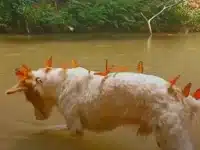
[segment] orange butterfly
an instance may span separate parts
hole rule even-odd
[[[168,81],[170,82],[170,86],[171,87],[176,84],[177,81],[180,77],[180,75],[177,76],[173,79]]]
[[[193,97],[197,100],[199,100],[200,98],[200,88],[198,89],[194,92]]]
[[[190,93],[190,88],[191,90],[192,83],[188,83],[184,88],[182,92],[185,97],[188,97]]]
[[[106,76],[107,75],[111,72],[119,72],[125,71],[129,70],[125,67],[118,67],[114,66],[110,67],[108,65],[108,60],[106,59],[105,71],[103,72],[98,72],[93,74],[97,75]]]
[[[19,80],[23,80],[24,78],[24,73],[18,68],[15,69],[15,74],[18,78]]]
[[[139,73],[143,73],[144,69],[143,66],[143,62],[141,61],[140,60],[137,66],[137,70]]]
[[[27,67],[27,66],[23,64],[23,65],[20,66],[22,67],[15,69],[15,74],[19,79],[20,80],[24,80],[28,78],[28,73],[31,72],[31,69]]]
[[[52,66],[52,57],[51,55],[49,59],[45,61],[45,69],[46,67],[45,71],[46,73],[51,70]]]
[[[79,65],[76,60],[72,59],[72,67],[74,68],[79,67]]]
[[[26,72],[30,72],[32,70],[26,65],[24,64],[20,67],[23,68]]]
[[[105,71],[103,72],[98,72],[94,73],[94,75],[98,75],[105,76],[110,73],[110,69],[108,67],[108,60],[106,58]]]
[[[46,61],[45,62],[45,67],[48,68],[52,68],[52,56],[50,56],[50,58]]]

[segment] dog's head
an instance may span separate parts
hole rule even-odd
[[[56,88],[63,80],[66,74],[65,75],[65,70],[61,68],[43,68],[33,71],[26,66],[24,64],[22,67],[15,70],[15,74],[19,79],[18,83],[6,91],[6,94],[10,95],[19,92],[23,92],[27,100],[28,101],[33,105],[35,118],[38,120],[45,120],[49,118],[51,114],[53,106],[55,106],[56,102]]]
[[[49,118],[51,114],[53,106],[57,105],[56,104],[56,90],[59,85],[67,78],[65,77],[69,78],[80,74],[86,74],[87,70],[81,67],[79,67],[78,63],[74,60],[72,60],[72,69],[67,69],[66,65],[65,65],[60,68],[53,68],[52,65],[52,57],[51,57],[46,61],[45,62],[45,67],[37,70],[32,70],[28,67],[26,65],[22,65],[21,67],[16,69],[15,72],[16,76],[19,78],[18,83],[6,91],[7,96],[8,95],[20,92],[23,92],[27,100],[31,103],[34,108],[34,113],[36,120],[45,120]]]

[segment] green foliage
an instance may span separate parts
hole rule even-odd
[[[43,32],[70,32],[69,28],[70,26],[74,28],[76,32],[106,31],[148,31],[146,22],[141,15],[141,11],[147,18],[151,17],[156,13],[160,11],[166,3],[174,1],[160,0],[71,0],[64,3],[60,4],[58,8],[55,5],[54,1],[46,0],[1,0],[0,5],[0,31],[7,31],[16,32],[14,31],[25,33],[23,32],[27,32],[27,27],[32,33]],[[177,6],[167,10],[152,21],[152,27],[154,31],[172,31],[173,27],[178,26],[177,29],[183,26],[187,26],[191,27],[193,31],[199,31],[200,27],[200,10],[193,10],[188,8],[187,5],[180,4]]]

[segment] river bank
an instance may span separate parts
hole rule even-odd
[[[65,2],[65,0],[55,1],[57,3],[46,1],[28,0],[3,0],[0,4],[0,33],[19,33],[23,34],[26,33],[33,34],[56,33],[77,33],[110,32],[120,32],[124,33],[129,32],[144,33],[148,33],[148,28],[146,20],[142,17],[141,12],[148,18],[150,18],[161,10],[165,5],[169,5],[169,1],[165,3],[161,0],[110,0],[98,0],[100,1],[92,0],[73,0]],[[192,4],[184,2],[166,10],[154,19],[151,24],[152,26],[153,32],[196,32],[200,31],[200,9],[194,9]],[[171,1],[172,5],[175,1]]]

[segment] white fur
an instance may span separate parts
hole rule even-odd
[[[190,96],[186,98],[182,96],[179,98],[169,93],[168,90],[169,83],[163,79],[156,76],[134,73],[111,73],[108,77],[104,77],[97,75],[89,75],[87,70],[83,68],[77,68],[65,71],[60,68],[55,68],[46,74],[41,69],[33,72],[35,76],[40,77],[43,81],[42,93],[43,96],[50,95],[55,99],[57,106],[65,119],[68,130],[72,133],[78,134],[83,134],[83,130],[86,129],[97,132],[101,132],[115,129],[117,127],[124,125],[135,125],[139,126],[139,132],[148,134],[153,133],[162,150],[193,150],[193,146],[187,129],[190,127],[193,113],[199,110],[200,104],[194,98]],[[179,91],[175,90],[178,94],[182,94]]]

